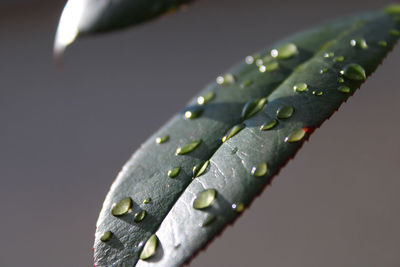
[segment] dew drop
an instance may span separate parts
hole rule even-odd
[[[271,62],[267,64],[260,66],[259,70],[261,71],[259,72],[270,72],[278,69],[279,67],[279,63],[275,61],[273,62]]]
[[[387,42],[383,40],[381,41],[380,42],[379,40],[378,45],[382,47],[387,47]]]
[[[222,85],[233,84],[235,81],[235,77],[233,75],[228,73],[223,76],[218,76],[216,80],[217,84]]]
[[[158,244],[158,242],[159,242],[157,237],[154,233],[147,241],[144,246],[142,252],[141,250],[140,259],[142,260],[146,260],[150,258],[155,255]]]
[[[149,204],[150,203],[152,199],[150,197],[148,198],[144,200],[143,199],[143,204]]]
[[[200,96],[197,98],[197,102],[199,105],[203,105],[207,103],[208,102],[209,102],[215,98],[215,93],[212,91],[207,92],[204,96]]]
[[[368,47],[366,40],[362,38],[358,38],[360,39],[354,39],[350,41],[350,45],[353,47],[361,49],[367,49]]]
[[[214,202],[217,196],[217,191],[214,189],[207,189],[197,194],[196,198],[193,203],[193,208],[196,209],[200,210],[203,209],[210,207]]]
[[[252,56],[247,56],[245,59],[246,64],[250,64],[249,65],[254,63],[254,57]]]
[[[316,90],[312,92],[313,95],[318,96],[322,96],[323,94],[323,92],[319,90]]]
[[[286,44],[276,49],[271,50],[271,56],[278,59],[288,59],[298,54],[298,50],[296,45],[292,43],[288,43],[290,44]]]
[[[108,231],[104,233],[100,238],[101,241],[103,242],[107,242],[112,239],[113,233],[111,231]]]
[[[267,172],[268,171],[268,167],[266,162],[262,162],[252,168],[251,173],[253,176],[258,177],[264,176]]]
[[[267,102],[267,98],[260,98],[262,99],[258,99],[252,100],[246,103],[243,108],[242,113],[242,118],[247,119],[253,116],[257,113],[264,107]]]
[[[279,122],[275,119],[272,119],[262,125],[260,128],[261,131],[265,131],[273,129],[278,123]]]
[[[206,161],[193,167],[193,177],[196,178],[204,174],[206,171],[208,167],[210,162],[209,161],[209,160]]]
[[[357,64],[348,64],[350,65],[346,65],[340,72],[345,77],[351,80],[359,81],[363,81],[366,79],[366,75],[365,71],[363,67]]]
[[[230,131],[222,138],[222,142],[225,142],[234,136],[238,133],[243,129],[244,129],[246,125],[243,123],[236,125],[232,127]]]
[[[157,137],[155,141],[156,141],[157,144],[161,144],[167,142],[169,140],[169,136],[168,135],[164,135],[164,136]]]
[[[148,213],[144,210],[142,210],[140,211],[134,215],[134,222],[138,223],[144,220],[147,214]]]
[[[297,83],[297,84],[293,86],[293,90],[297,92],[303,92],[307,91],[308,87],[309,86],[305,83]]]
[[[339,82],[337,83],[344,83],[344,79],[340,77],[339,77],[337,81]]]
[[[202,227],[206,227],[210,225],[216,221],[217,217],[215,215],[209,214],[204,221],[201,226]]]
[[[262,59],[257,59],[256,61],[256,65],[259,66],[263,65],[263,63],[264,63]]]
[[[334,62],[343,62],[344,61],[344,57],[343,56],[339,56],[334,58]]]
[[[338,92],[339,91],[343,93],[350,93],[351,91],[350,87],[346,86],[341,86],[338,88]]]
[[[238,149],[238,147],[236,147],[232,149],[231,153],[232,155],[237,153]]]
[[[251,85],[252,83],[253,85],[253,81],[249,79],[245,81],[240,85],[242,87],[240,88],[245,88]]]
[[[178,176],[180,172],[181,168],[182,167],[176,167],[168,171],[168,173],[167,173],[170,178],[174,178]]]
[[[302,128],[295,131],[290,135],[287,137],[286,137],[284,141],[287,142],[292,143],[297,142],[303,139],[307,131],[306,130]]]
[[[197,108],[199,107],[195,108],[191,110],[186,111],[184,115],[186,119],[195,119],[201,116],[204,110],[203,108]]]
[[[328,72],[328,68],[322,68],[324,69],[320,69],[319,73],[322,74],[323,74]]]
[[[202,141],[201,139],[190,143],[189,143],[182,147],[179,147],[176,151],[176,155],[184,155],[189,153],[196,149],[201,143]]]
[[[277,111],[277,118],[280,119],[286,119],[290,118],[293,114],[294,112],[294,108],[290,106],[281,106]]]
[[[245,205],[242,203],[236,203],[232,204],[232,209],[237,212],[240,213],[245,209]]]
[[[113,207],[111,212],[113,216],[121,216],[127,213],[130,209],[132,205],[132,199],[129,197],[128,197],[121,200],[117,203],[114,203]]]
[[[331,58],[335,55],[334,54],[333,52],[328,52],[324,53],[323,57],[324,55],[324,58]]]
[[[394,29],[392,29],[391,31],[390,29],[390,33],[389,31],[390,35],[397,37],[400,36],[400,32],[398,30]]]

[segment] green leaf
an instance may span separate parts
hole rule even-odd
[[[178,266],[186,262],[235,219],[268,184],[279,171],[295,154],[312,132],[336,111],[339,107],[377,67],[395,44],[399,37],[392,33],[400,28],[395,15],[386,11],[346,18],[305,32],[278,43],[267,49],[248,57],[240,64],[218,78],[199,94],[208,101],[199,101],[196,96],[183,111],[175,116],[148,140],[142,146],[123,167],[106,198],[98,220],[94,249],[95,266]],[[132,199],[131,211],[118,217],[112,215],[113,204],[128,197]],[[185,111],[197,109],[201,105],[203,112],[194,120],[185,118]],[[145,209],[147,213],[147,218],[138,224],[134,222],[134,214]],[[174,168],[180,168],[179,174],[173,180],[168,175],[168,171]],[[114,236],[107,242],[101,242],[101,238],[109,230]],[[155,247],[153,241],[143,249],[143,244],[156,238],[158,245],[156,251],[151,251]],[[169,136],[168,142],[160,143],[154,141],[161,136]],[[196,165],[195,170],[202,170],[201,175],[193,177],[193,169]],[[151,198],[151,202],[144,206],[143,199]],[[362,44],[357,47],[352,40]]]
[[[127,27],[141,23],[159,16],[165,13],[174,11],[183,4],[191,2],[193,0],[68,0],[61,15],[55,39],[54,50],[56,56],[61,56],[67,46],[71,44],[78,36],[109,31]]]

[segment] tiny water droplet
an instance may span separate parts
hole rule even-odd
[[[184,155],[189,153],[196,149],[201,143],[202,141],[201,139],[190,143],[189,143],[182,147],[179,147],[176,151],[176,155]]]
[[[290,135],[287,137],[286,137],[284,141],[287,142],[292,143],[297,142],[303,139],[306,133],[306,130],[303,128],[295,131]]]
[[[108,231],[104,233],[100,238],[101,241],[103,242],[107,242],[112,239],[113,233],[111,231]]]
[[[217,218],[215,215],[209,214],[204,221],[201,226],[202,227],[206,227],[215,222]]]
[[[390,31],[390,35],[397,37],[399,37],[400,36],[400,32],[398,30],[394,29],[393,29],[391,30]]]
[[[363,81],[366,79],[366,75],[365,71],[363,67],[357,64],[348,64],[350,65],[346,65],[340,72],[345,77],[351,80],[359,81]]]
[[[276,49],[271,50],[271,56],[278,59],[287,59],[292,57],[299,53],[296,45],[292,43],[288,43],[290,44],[286,44]]]
[[[163,135],[165,136],[161,136],[156,138],[156,142],[157,144],[161,144],[167,142],[169,140],[169,136],[167,135]]]
[[[138,223],[142,221],[143,221],[147,214],[148,213],[144,210],[142,210],[140,211],[134,215],[134,222]]]
[[[113,207],[111,212],[113,216],[121,216],[127,213],[130,209],[132,205],[132,199],[129,197],[128,197],[121,200],[117,203],[115,203],[114,202]]]
[[[334,58],[334,62],[343,62],[344,61],[344,57],[343,56],[339,56]]]
[[[260,98],[262,99],[258,99],[252,100],[246,103],[243,108],[242,113],[242,118],[247,119],[253,116],[257,113],[264,107],[267,102],[267,98]]]
[[[278,123],[279,122],[275,119],[272,119],[262,125],[260,128],[261,131],[265,131],[273,129]]]
[[[383,40],[381,41],[380,42],[379,40],[378,45],[382,47],[387,47],[387,42]]]
[[[334,56],[334,53],[332,52],[328,52],[324,53],[323,57],[324,55],[324,58],[330,58]]]
[[[238,150],[238,147],[236,147],[232,149],[231,154],[236,154]]]
[[[351,91],[350,87],[346,86],[341,86],[337,89],[341,92],[344,93],[350,93]]]
[[[178,176],[180,172],[181,168],[182,167],[176,167],[168,171],[167,175],[171,178],[174,178]]]
[[[243,123],[236,125],[231,128],[227,134],[228,135],[226,135],[222,138],[222,142],[225,142],[234,136],[238,133],[243,129],[244,129],[246,125]]]
[[[142,260],[146,260],[150,258],[155,255],[158,244],[158,242],[159,242],[157,237],[154,233],[147,241],[144,246],[142,252],[141,250],[140,259]]]
[[[254,63],[254,57],[252,56],[247,56],[245,59],[245,61],[248,65],[249,63],[249,65]]]
[[[195,119],[201,116],[204,110],[205,109],[201,108],[197,107],[198,108],[194,108],[191,110],[186,111],[184,115],[186,119]]]
[[[245,88],[251,85],[252,83],[253,85],[253,81],[249,79],[245,81],[241,84],[241,88]]]
[[[360,39],[354,39],[350,41],[350,45],[353,47],[361,49],[367,49],[368,47],[366,40],[362,38],[358,38]]]
[[[326,73],[327,71],[328,73],[328,68],[322,68],[324,69],[320,69],[319,73],[322,74]]]
[[[322,96],[323,94],[323,92],[319,90],[316,90],[312,92],[313,95],[318,96]]]
[[[203,209],[210,207],[214,202],[217,196],[217,191],[214,189],[207,189],[197,194],[196,198],[193,203],[193,208],[196,209],[200,210]]]
[[[388,5],[385,9],[385,13],[386,13],[390,15],[396,15],[400,14],[400,4],[390,4],[392,5]]]
[[[240,213],[245,209],[245,205],[242,203],[236,203],[232,204],[232,209],[237,212]]]
[[[343,78],[339,77],[337,81],[339,82],[337,83],[344,83],[345,82]]]
[[[290,106],[281,106],[277,111],[277,118],[280,119],[286,119],[290,118],[293,114],[294,112],[294,108]]]
[[[232,84],[235,83],[235,77],[231,74],[228,73],[223,76],[218,76],[216,80],[217,84],[222,85]]]
[[[253,167],[251,171],[251,174],[256,177],[260,177],[266,175],[267,171],[268,171],[268,167],[266,162],[262,162],[255,166]]]
[[[193,167],[193,177],[196,178],[204,174],[206,171],[208,167],[210,162],[209,161],[209,160],[206,161]]]
[[[152,199],[150,197],[146,199],[143,201],[143,204],[149,204],[150,203]]]
[[[207,103],[208,102],[209,102],[215,98],[215,93],[212,91],[207,92],[204,96],[200,96],[197,98],[197,102],[199,105],[203,105]]]
[[[297,83],[297,84],[293,86],[293,90],[297,92],[303,92],[307,91],[308,87],[309,86],[305,83]]]

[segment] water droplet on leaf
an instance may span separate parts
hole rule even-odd
[[[390,35],[397,37],[399,37],[400,36],[400,32],[398,30],[394,29],[393,29],[391,30],[390,31]]]
[[[128,197],[121,200],[117,203],[114,203],[112,210],[112,212],[111,210],[113,216],[121,216],[127,213],[130,209],[132,205],[132,199],[129,197]]]
[[[273,119],[269,120],[266,124],[265,122],[260,128],[261,131],[265,131],[273,129],[278,123],[279,122],[275,119]]]
[[[385,9],[385,13],[392,15],[396,15],[400,14],[400,4],[390,4],[392,5],[388,5]]]
[[[197,194],[197,196],[193,203],[193,208],[196,209],[200,210],[203,209],[210,207],[214,202],[217,196],[217,191],[214,189],[207,189]]]
[[[168,173],[167,173],[170,178],[174,178],[178,176],[180,172],[181,168],[182,167],[176,167],[168,171]]]
[[[266,162],[262,162],[252,168],[251,173],[253,176],[258,177],[264,176],[267,172],[268,171],[268,167]]]
[[[207,104],[205,103],[209,102],[214,99],[215,95],[216,94],[212,91],[207,92],[204,96],[199,96],[197,99],[197,103],[200,105]]]
[[[143,204],[149,204],[151,202],[151,198],[150,197],[146,199],[143,201]]]
[[[280,119],[286,119],[290,118],[293,114],[294,112],[294,108],[290,106],[281,106],[277,111],[277,118]]]
[[[193,177],[196,178],[204,174],[206,171],[208,167],[210,162],[209,161],[209,160],[206,161],[193,167]]]
[[[194,109],[186,111],[184,115],[186,119],[195,119],[201,116],[204,110],[201,108],[194,108]]]
[[[249,63],[249,65],[254,63],[254,57],[252,56],[247,56],[245,59],[245,61],[248,65]]]
[[[337,89],[341,92],[344,93],[350,93],[351,91],[350,87],[346,86],[341,86]]]
[[[241,88],[245,88],[249,86],[253,83],[253,81],[249,79],[249,80],[244,81],[241,85]]]
[[[350,65],[346,65],[340,72],[343,76],[351,80],[359,81],[363,81],[366,79],[366,75],[365,71],[363,67],[357,64],[348,64]]]
[[[306,133],[306,130],[302,128],[295,131],[290,135],[287,137],[286,137],[284,141],[287,142],[292,143],[297,142],[303,139]]]
[[[228,73],[223,76],[218,76],[216,80],[216,82],[220,85],[224,85],[231,84],[235,83],[235,77],[231,74]]]
[[[312,92],[313,95],[318,96],[322,96],[323,94],[323,92],[319,90],[316,90]]]
[[[158,242],[159,242],[157,237],[154,233],[147,241],[144,246],[142,252],[141,250],[140,259],[142,260],[146,260],[150,258],[155,255],[158,244]]]
[[[366,40],[362,38],[358,38],[360,39],[354,39],[350,41],[350,45],[353,47],[361,49],[367,49],[368,47]]]
[[[143,221],[147,214],[148,213],[144,210],[142,210],[140,211],[134,215],[134,222],[138,223],[142,221]]]
[[[239,213],[240,213],[244,210],[245,206],[243,203],[236,203],[232,204],[232,209]]]
[[[230,131],[229,131],[227,135],[226,135],[222,138],[222,142],[225,142],[234,136],[238,133],[243,129],[245,128],[245,124],[243,123],[236,125],[232,127]]]
[[[343,56],[339,56],[334,58],[334,62],[343,62],[344,61],[344,57]]]
[[[383,41],[379,41],[378,44],[379,46],[383,47],[387,47],[387,42],[382,40]]]
[[[202,140],[201,139],[190,143],[189,143],[182,147],[179,147],[176,151],[176,155],[184,155],[189,153],[193,151],[201,144]]]
[[[296,83],[298,84],[294,85],[293,89],[295,90],[293,91],[299,92],[303,92],[307,91],[308,87],[309,86],[305,83]]]
[[[111,231],[108,231],[104,233],[100,238],[101,241],[103,242],[107,242],[112,239],[113,233]]]
[[[167,142],[169,140],[169,136],[167,135],[163,135],[165,136],[161,136],[156,138],[156,142],[157,144],[161,144]]]
[[[286,44],[276,49],[271,50],[271,56],[278,59],[287,59],[292,57],[299,53],[296,45],[292,43],[288,43],[290,44]]]
[[[242,113],[242,118],[247,119],[253,116],[257,113],[264,107],[267,102],[267,98],[260,98],[262,99],[258,99],[252,100],[246,103],[243,108]]]

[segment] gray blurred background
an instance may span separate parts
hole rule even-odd
[[[147,137],[176,112],[209,81],[247,55],[287,35],[335,17],[383,6],[390,1],[364,0],[308,1],[290,0],[199,0],[186,11],[129,30],[80,40],[66,52],[64,72],[56,71],[52,58],[52,41],[64,0],[0,0],[0,192],[1,214],[0,267],[92,266],[92,244],[97,217],[107,191],[122,165]],[[191,266],[275,266],[279,267],[400,266],[400,194],[399,155],[400,47],[396,48],[384,64],[356,95],[315,133],[297,156],[242,216],[192,262]]]

